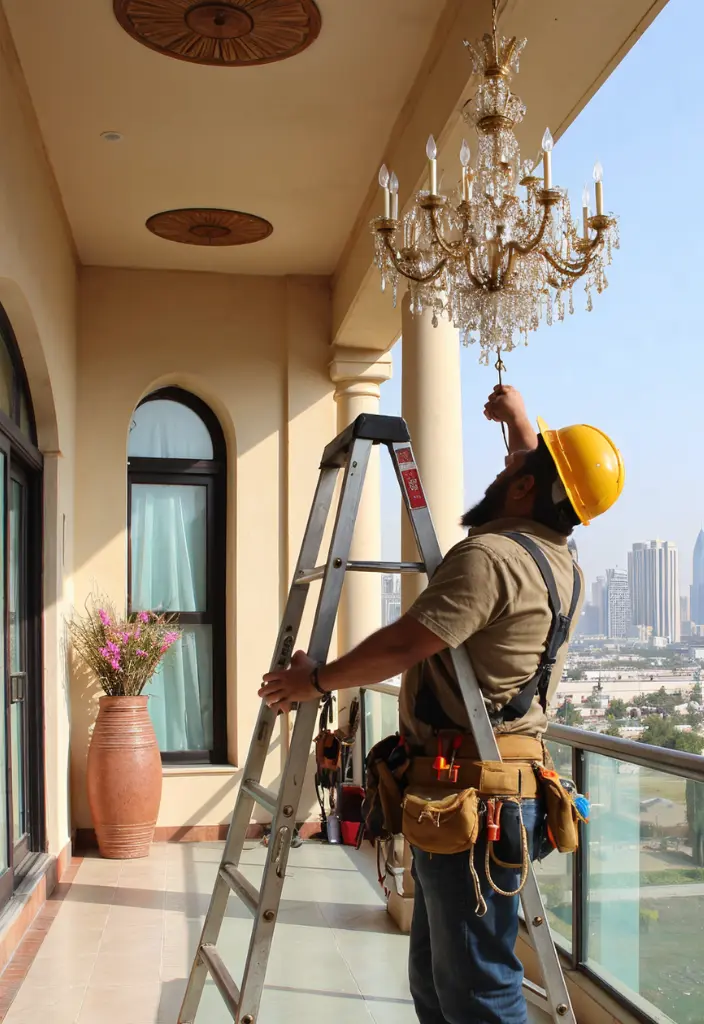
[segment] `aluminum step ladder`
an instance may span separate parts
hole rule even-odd
[[[402,418],[362,415],[326,447],[320,466],[320,475],[271,664],[272,670],[289,665],[310,587],[314,581],[322,580],[308,652],[316,662],[326,662],[346,572],[425,572],[430,578],[441,561],[441,553],[413,454],[407,426]],[[305,774],[308,767],[320,701],[305,702],[297,711],[281,786],[278,794],[262,786],[261,779],[277,715],[262,702],[215,885],[177,1024],[194,1024],[207,976],[211,977],[236,1024],[258,1024],[258,1014]],[[422,562],[349,562],[350,547],[371,450],[374,444],[386,446],[391,457]],[[527,998],[549,1012],[555,1022],[576,1022],[532,867],[521,895],[525,919],[542,968],[545,990],[527,981],[523,984]],[[234,892],[254,919],[242,983],[238,988],[216,948],[229,897]],[[498,745],[466,650],[460,647],[452,656],[481,760],[500,760]],[[272,815],[271,837],[259,892],[238,868],[255,802]],[[326,563],[317,564],[339,472],[344,474]]]

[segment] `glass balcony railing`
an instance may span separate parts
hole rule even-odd
[[[582,845],[575,857],[554,854],[535,867],[555,940],[576,968],[582,970],[647,1019],[678,1024],[702,1024],[704,1012],[704,757],[555,725],[548,732],[548,746],[558,770],[573,777],[580,791],[589,795],[592,806],[590,823],[583,828]]]

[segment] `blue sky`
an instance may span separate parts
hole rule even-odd
[[[553,181],[569,189],[574,211],[581,209],[581,191],[597,158],[603,163],[605,208],[620,217],[621,245],[608,272],[609,286],[588,314],[582,284],[575,286],[575,315],[531,335],[529,346],[507,355],[508,382],[522,390],[531,416],[542,415],[552,427],[590,421],[610,434],[621,449],[626,465],[626,488],[618,505],[590,527],[577,530],[576,539],[588,581],[612,567],[625,567],[631,543],[657,538],[675,541],[680,549],[680,581],[683,594],[690,583],[693,545],[704,520],[704,335],[701,304],[704,297],[704,221],[701,180],[704,163],[704,65],[692,58],[686,43],[704,34],[704,4],[699,0],[672,0],[557,144],[553,154]],[[473,347],[462,351],[462,376],[466,503],[478,499],[503,462],[501,431],[483,419],[482,406],[495,381],[494,371],[478,365],[478,351]],[[382,470],[384,557],[397,558],[400,547],[398,505],[390,472],[384,462]],[[382,386],[382,413],[400,415],[400,360],[395,361],[395,378]],[[514,84],[520,96],[520,74]]]

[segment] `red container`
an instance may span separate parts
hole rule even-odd
[[[360,828],[360,823],[358,822],[341,821],[340,824],[342,839],[344,845],[352,846],[356,846],[358,833]]]
[[[364,788],[352,785],[344,785],[341,789],[338,811],[340,818],[340,823],[343,845],[356,846],[358,832],[360,827],[362,803],[365,795]]]

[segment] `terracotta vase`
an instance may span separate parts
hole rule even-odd
[[[162,765],[156,737],[147,708],[147,697],[105,697],[100,698],[100,708],[88,754],[87,777],[89,805],[101,855],[111,859],[130,859],[148,857],[160,805],[162,786]]]

